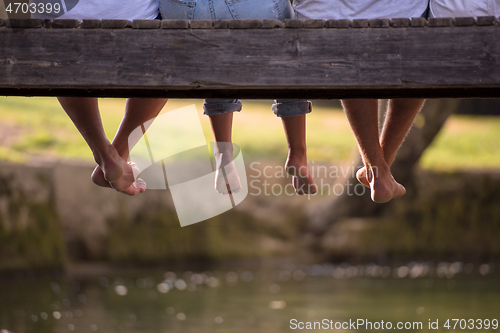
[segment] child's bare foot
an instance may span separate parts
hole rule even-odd
[[[381,168],[377,169],[373,177],[373,170],[369,176],[370,180],[371,196],[372,200],[377,203],[385,203],[393,199],[398,198],[402,196],[406,193],[406,189],[401,184],[397,183],[390,172],[390,170],[388,167],[381,171]]]
[[[223,153],[221,152],[215,154],[216,165],[215,188],[218,193],[225,194],[233,194],[238,193],[241,189],[241,183],[234,161],[232,157],[233,156],[232,152],[227,151]]]
[[[313,194],[317,192],[317,186],[314,181],[310,173],[310,172],[305,154],[299,157],[292,152],[290,152],[285,165],[287,173],[293,176],[292,179],[292,183],[295,189],[295,192],[299,195],[309,194]]]

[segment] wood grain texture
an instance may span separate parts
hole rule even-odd
[[[137,96],[191,98],[350,98],[401,97],[500,97],[500,27],[496,25],[434,28],[340,29],[162,29],[153,30],[133,29],[28,29],[21,33],[15,33],[8,29],[0,28],[0,94],[13,95]]]
[[[134,20],[132,24],[132,27],[135,29],[159,29],[161,26],[161,21],[159,20]]]
[[[211,20],[192,20],[188,23],[190,24],[190,28],[195,29],[211,29],[213,26],[213,21]]]
[[[479,26],[485,26],[492,25],[496,23],[498,24],[498,22],[494,16],[484,16],[480,17],[477,17],[476,24]]]
[[[132,22],[127,20],[116,20],[112,19],[114,20],[102,20],[101,23],[101,28],[104,29],[121,29],[132,28]]]
[[[10,28],[21,29],[29,29],[40,28],[44,26],[44,20],[42,19],[7,19],[6,22],[6,26]]]
[[[74,29],[79,27],[80,26],[80,22],[79,20],[67,19],[55,19],[57,20],[53,20],[50,24],[50,27],[56,29]],[[44,25],[47,27],[47,24]]]
[[[369,26],[369,20],[365,19],[354,19],[352,22],[352,27],[355,28],[368,28]]]
[[[390,23],[391,27],[398,28],[405,28],[410,26],[410,20],[407,18],[393,18]]]
[[[352,21],[345,19],[340,19],[342,20],[337,20],[337,28],[344,29],[352,27]]]
[[[80,27],[80,28],[87,29],[99,29],[101,26],[101,22],[100,20],[88,19],[84,19],[81,24]]]
[[[257,29],[261,28],[262,25],[261,20],[253,19],[236,19],[232,20],[229,20],[229,29]]]
[[[285,19],[285,27],[287,28],[291,28],[293,29],[298,28],[303,28],[304,24],[304,22],[303,20],[293,19]]]
[[[167,20],[162,20],[161,24],[161,28],[164,29],[188,29],[189,27],[189,20],[173,19],[169,19]]]
[[[412,18],[410,23],[411,27],[426,27],[428,23],[426,19],[424,18],[418,17],[420,18]]]
[[[388,19],[371,19],[373,20],[369,20],[369,26],[372,28],[388,28],[390,25],[390,20]]]
[[[454,25],[457,26],[471,26],[475,25],[475,19],[472,17],[456,17],[458,18],[454,18]]]
[[[431,27],[452,27],[453,25],[453,18],[429,18],[428,22],[428,26]]]
[[[281,21],[276,19],[265,19],[263,20],[262,21],[262,28],[265,29],[271,29],[280,28],[284,28],[285,26],[284,22]]]
[[[325,21],[323,20],[305,20],[304,23],[304,28],[311,28],[309,29],[316,28],[321,28],[325,27]]]
[[[328,28],[337,28],[338,26],[338,21],[334,19],[331,19],[327,20],[327,21],[325,25]]]
[[[226,20],[220,19],[218,20],[214,20],[213,23],[213,27],[216,29],[225,29],[229,28],[229,20]]]

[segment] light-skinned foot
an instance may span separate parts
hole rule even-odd
[[[295,191],[298,195],[313,194],[317,192],[317,186],[314,181],[311,175],[307,160],[306,154],[298,154],[290,150],[285,166],[286,170],[292,177],[292,183],[294,187]]]
[[[233,194],[238,193],[241,189],[241,183],[233,158],[233,152],[230,150],[226,150],[223,152],[216,152],[215,155],[216,168],[215,183],[215,188],[218,193],[225,194]]]
[[[370,184],[367,178],[366,169],[365,167],[361,167],[356,173],[356,177],[359,182],[366,187],[370,188]]]
[[[391,173],[389,167],[386,165],[382,167],[367,167],[366,170],[370,170],[368,177],[370,187],[371,191],[371,197],[373,202],[380,203],[385,203],[393,199],[398,198],[402,196],[406,193],[406,189],[400,184],[396,182]]]

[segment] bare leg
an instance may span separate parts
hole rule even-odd
[[[108,140],[105,135],[100,116],[98,106],[98,102],[96,98],[83,98],[59,97],[59,101],[63,108],[71,119],[93,152],[94,158],[103,172],[103,178],[108,181],[111,186],[117,190],[130,195],[134,195],[145,191],[145,182],[135,182],[133,171],[133,166],[129,164],[120,155],[114,146]]]
[[[132,147],[129,148],[129,138],[131,133],[138,127],[157,116],[167,101],[166,99],[133,98],[127,99],[124,116],[117,131],[113,140],[112,144],[122,159],[126,161],[128,160],[130,151]],[[92,175],[92,179],[96,185],[106,187],[111,187],[105,176],[101,167],[97,165]],[[139,138],[136,138],[135,142],[131,142],[134,146]]]
[[[98,102],[96,98],[83,98],[62,97],[58,98],[61,105],[73,122],[85,140],[92,151],[95,160],[104,172],[105,179],[111,183],[118,190],[122,191],[131,186],[134,180],[126,176],[132,173],[132,168],[121,158],[116,150],[110,143],[105,135],[98,108]],[[126,173],[125,182],[123,180],[124,172]]]
[[[233,159],[233,153],[232,138],[232,133],[233,113],[231,112],[224,113],[210,116],[210,120],[215,141],[221,144],[217,144],[215,155],[216,159],[220,158],[220,165],[224,167],[225,173],[219,172],[220,168],[217,168],[216,172],[215,187],[218,192],[224,194],[235,192],[235,193],[240,189],[241,185],[239,177],[236,171]]]
[[[380,144],[385,160],[389,166],[391,166],[395,158],[397,151],[401,145],[413,123],[415,117],[422,107],[425,101],[424,99],[391,99],[388,104],[388,108],[381,135]],[[360,182],[369,188],[369,183],[366,176],[366,169],[364,168],[357,171],[357,177]]]
[[[378,100],[341,100],[357,142],[363,160],[366,168],[371,190],[371,197],[374,202],[384,203],[401,196],[406,192],[403,186],[395,181],[386,162],[381,148],[379,143],[378,120]]]
[[[313,194],[317,192],[317,187],[310,173],[307,160],[306,137],[306,114],[302,115],[289,117],[282,117],[282,121],[288,145],[288,155],[285,167],[288,173],[293,176],[292,180],[296,193],[300,195],[307,194]]]

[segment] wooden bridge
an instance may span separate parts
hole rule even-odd
[[[305,98],[312,99],[417,97],[421,98],[466,97],[489,98],[498,97],[500,92],[500,27],[495,17],[471,18],[410,19],[344,20],[288,20],[283,23],[277,20],[218,20],[214,21],[160,20],[149,21],[93,20],[0,20],[0,95],[204,98]]]

